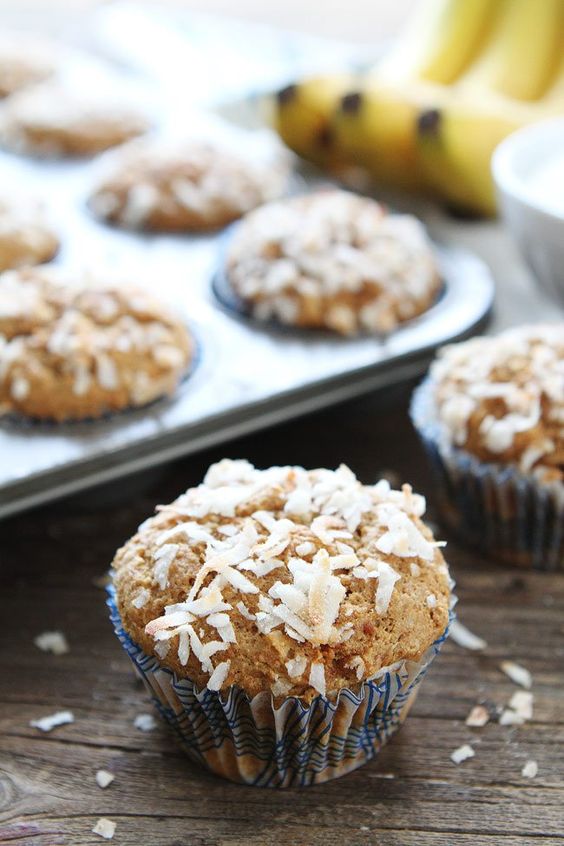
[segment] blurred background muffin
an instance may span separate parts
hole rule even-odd
[[[70,280],[57,269],[46,267],[7,272],[0,276],[0,407],[3,413],[56,421],[98,418],[108,413],[145,405],[158,398],[173,393],[189,365],[194,352],[193,342],[183,322],[156,299],[138,288],[85,276]]]

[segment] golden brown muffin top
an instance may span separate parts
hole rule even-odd
[[[182,321],[151,295],[136,287],[87,278],[70,279],[57,268],[46,266],[6,272],[0,276],[0,412],[14,412],[39,418],[61,420],[99,416],[108,411],[141,405],[173,391],[192,357],[192,341]]]
[[[148,131],[151,125],[150,120],[143,112],[127,104],[121,94],[112,100],[89,91],[78,91],[57,81],[50,80],[17,92],[0,105],[0,143],[14,152],[42,157],[91,156],[127,141]]]
[[[238,218],[245,212],[283,193],[288,183],[288,160],[282,155],[269,161],[255,160],[238,150],[210,139],[193,138],[182,141],[138,141],[128,144],[108,158],[108,173],[95,189],[88,203],[97,216],[128,228],[176,231],[206,230],[218,228]]]
[[[542,481],[562,481],[564,477],[564,323],[524,326],[506,331],[495,337],[480,337],[444,348],[431,368],[438,418],[449,441],[483,460],[516,465],[524,473],[532,473]]]
[[[218,691],[237,684],[251,696],[270,690],[276,696],[294,695],[306,699],[354,686],[403,660],[417,660],[447,627],[450,592],[447,566],[429,529],[421,521],[426,502],[406,484],[401,491],[392,491],[387,481],[364,487],[343,464],[335,471],[282,466],[259,471],[246,461],[224,460],[210,467],[202,484],[188,491],[142,524],[134,537],[117,553],[113,563],[117,603],[125,630],[146,653],[156,655],[161,664],[207,688]]]
[[[227,253],[227,269],[230,283],[243,300],[254,304],[255,316],[265,319],[274,317],[284,323],[301,326],[325,327],[346,335],[361,331],[388,332],[429,308],[437,293],[440,283],[436,260],[422,223],[413,216],[388,213],[384,207],[372,199],[341,190],[321,190],[308,195],[292,197],[268,204],[248,214],[237,228]]]

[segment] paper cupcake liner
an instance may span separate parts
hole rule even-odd
[[[564,568],[564,486],[560,484],[544,484],[532,476],[525,475],[515,467],[481,461],[467,452],[448,444],[436,416],[433,393],[433,380],[428,376],[414,392],[410,410],[411,418],[430,460],[436,484],[435,492],[440,510],[441,519],[466,543],[479,549],[487,555],[517,566],[552,571]]]
[[[114,590],[110,587],[108,604],[115,633],[134,664],[161,715],[172,728],[190,758],[220,776],[237,782],[264,787],[304,786],[327,781],[352,771],[374,757],[402,723],[415,699],[418,687],[431,661],[439,651],[448,633],[448,628],[417,662],[403,661],[359,685],[358,691],[343,688],[333,701],[320,695],[309,705],[294,697],[288,697],[276,706],[270,693],[261,693],[251,699],[239,688],[235,686],[221,693],[199,688],[188,679],[180,679],[134,643],[124,629],[115,602]]]

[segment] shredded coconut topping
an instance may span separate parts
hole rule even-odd
[[[523,473],[533,473],[545,481],[561,481],[564,477],[564,323],[550,325],[526,326],[507,331],[496,337],[481,337],[444,348],[431,368],[439,419],[448,440],[456,446],[464,447],[482,459],[515,463]]]
[[[293,680],[307,678],[315,692],[325,695],[327,684],[325,667],[321,660],[307,659],[298,651],[301,643],[316,648],[345,644],[355,636],[357,624],[349,617],[356,612],[348,597],[354,596],[355,584],[372,591],[374,620],[388,615],[397,583],[403,576],[397,569],[397,559],[412,558],[411,564],[433,569],[446,584],[446,574],[434,542],[428,540],[419,518],[425,507],[424,500],[407,486],[394,492],[386,481],[370,487],[362,485],[348,468],[307,471],[299,467],[276,467],[260,471],[247,462],[225,460],[211,466],[202,484],[189,490],[140,528],[154,537],[152,553],[154,585],[161,591],[167,588],[170,563],[181,560],[187,547],[200,563],[183,601],[164,606],[164,613],[144,624],[145,634],[153,639],[160,657],[170,654],[166,644],[172,641],[181,667],[195,659],[209,678],[207,688],[218,691],[227,683],[242,619],[251,622],[280,649],[282,671],[276,678],[276,690],[291,689]],[[360,682],[369,672],[364,659],[351,648],[348,666]],[[428,613],[440,603],[436,594],[422,594],[422,605],[427,595]],[[252,507],[255,502],[275,502],[268,509]],[[293,642],[295,649],[283,645]]]
[[[389,214],[373,200],[340,190],[330,190],[288,199],[265,205],[248,215],[235,234],[228,253],[228,270],[231,283],[239,295],[253,306],[255,315],[262,319],[276,318],[285,323],[327,327],[343,334],[351,334],[359,331],[388,332],[401,322],[418,314],[430,305],[438,287],[438,276],[434,258],[422,224],[413,216]],[[306,500],[301,492],[295,496],[294,509]]]

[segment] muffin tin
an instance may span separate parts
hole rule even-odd
[[[398,383],[422,373],[437,346],[475,332],[486,320],[493,301],[493,279],[484,263],[466,250],[437,247],[445,289],[436,304],[426,313],[384,338],[366,336],[345,340],[325,333],[283,329],[249,319],[218,303],[210,284],[220,262],[222,233],[202,236],[142,235],[110,227],[96,221],[87,209],[86,199],[96,177],[97,162],[53,162],[33,160],[4,153],[0,155],[0,178],[46,198],[49,215],[63,243],[56,263],[70,268],[103,270],[153,289],[182,313],[198,339],[199,364],[171,399],[100,421],[51,425],[19,425],[12,421],[0,421],[0,517],[34,505],[148,467],[356,395]],[[275,143],[266,136],[255,140],[264,145]],[[247,144],[243,129],[232,130]]]

